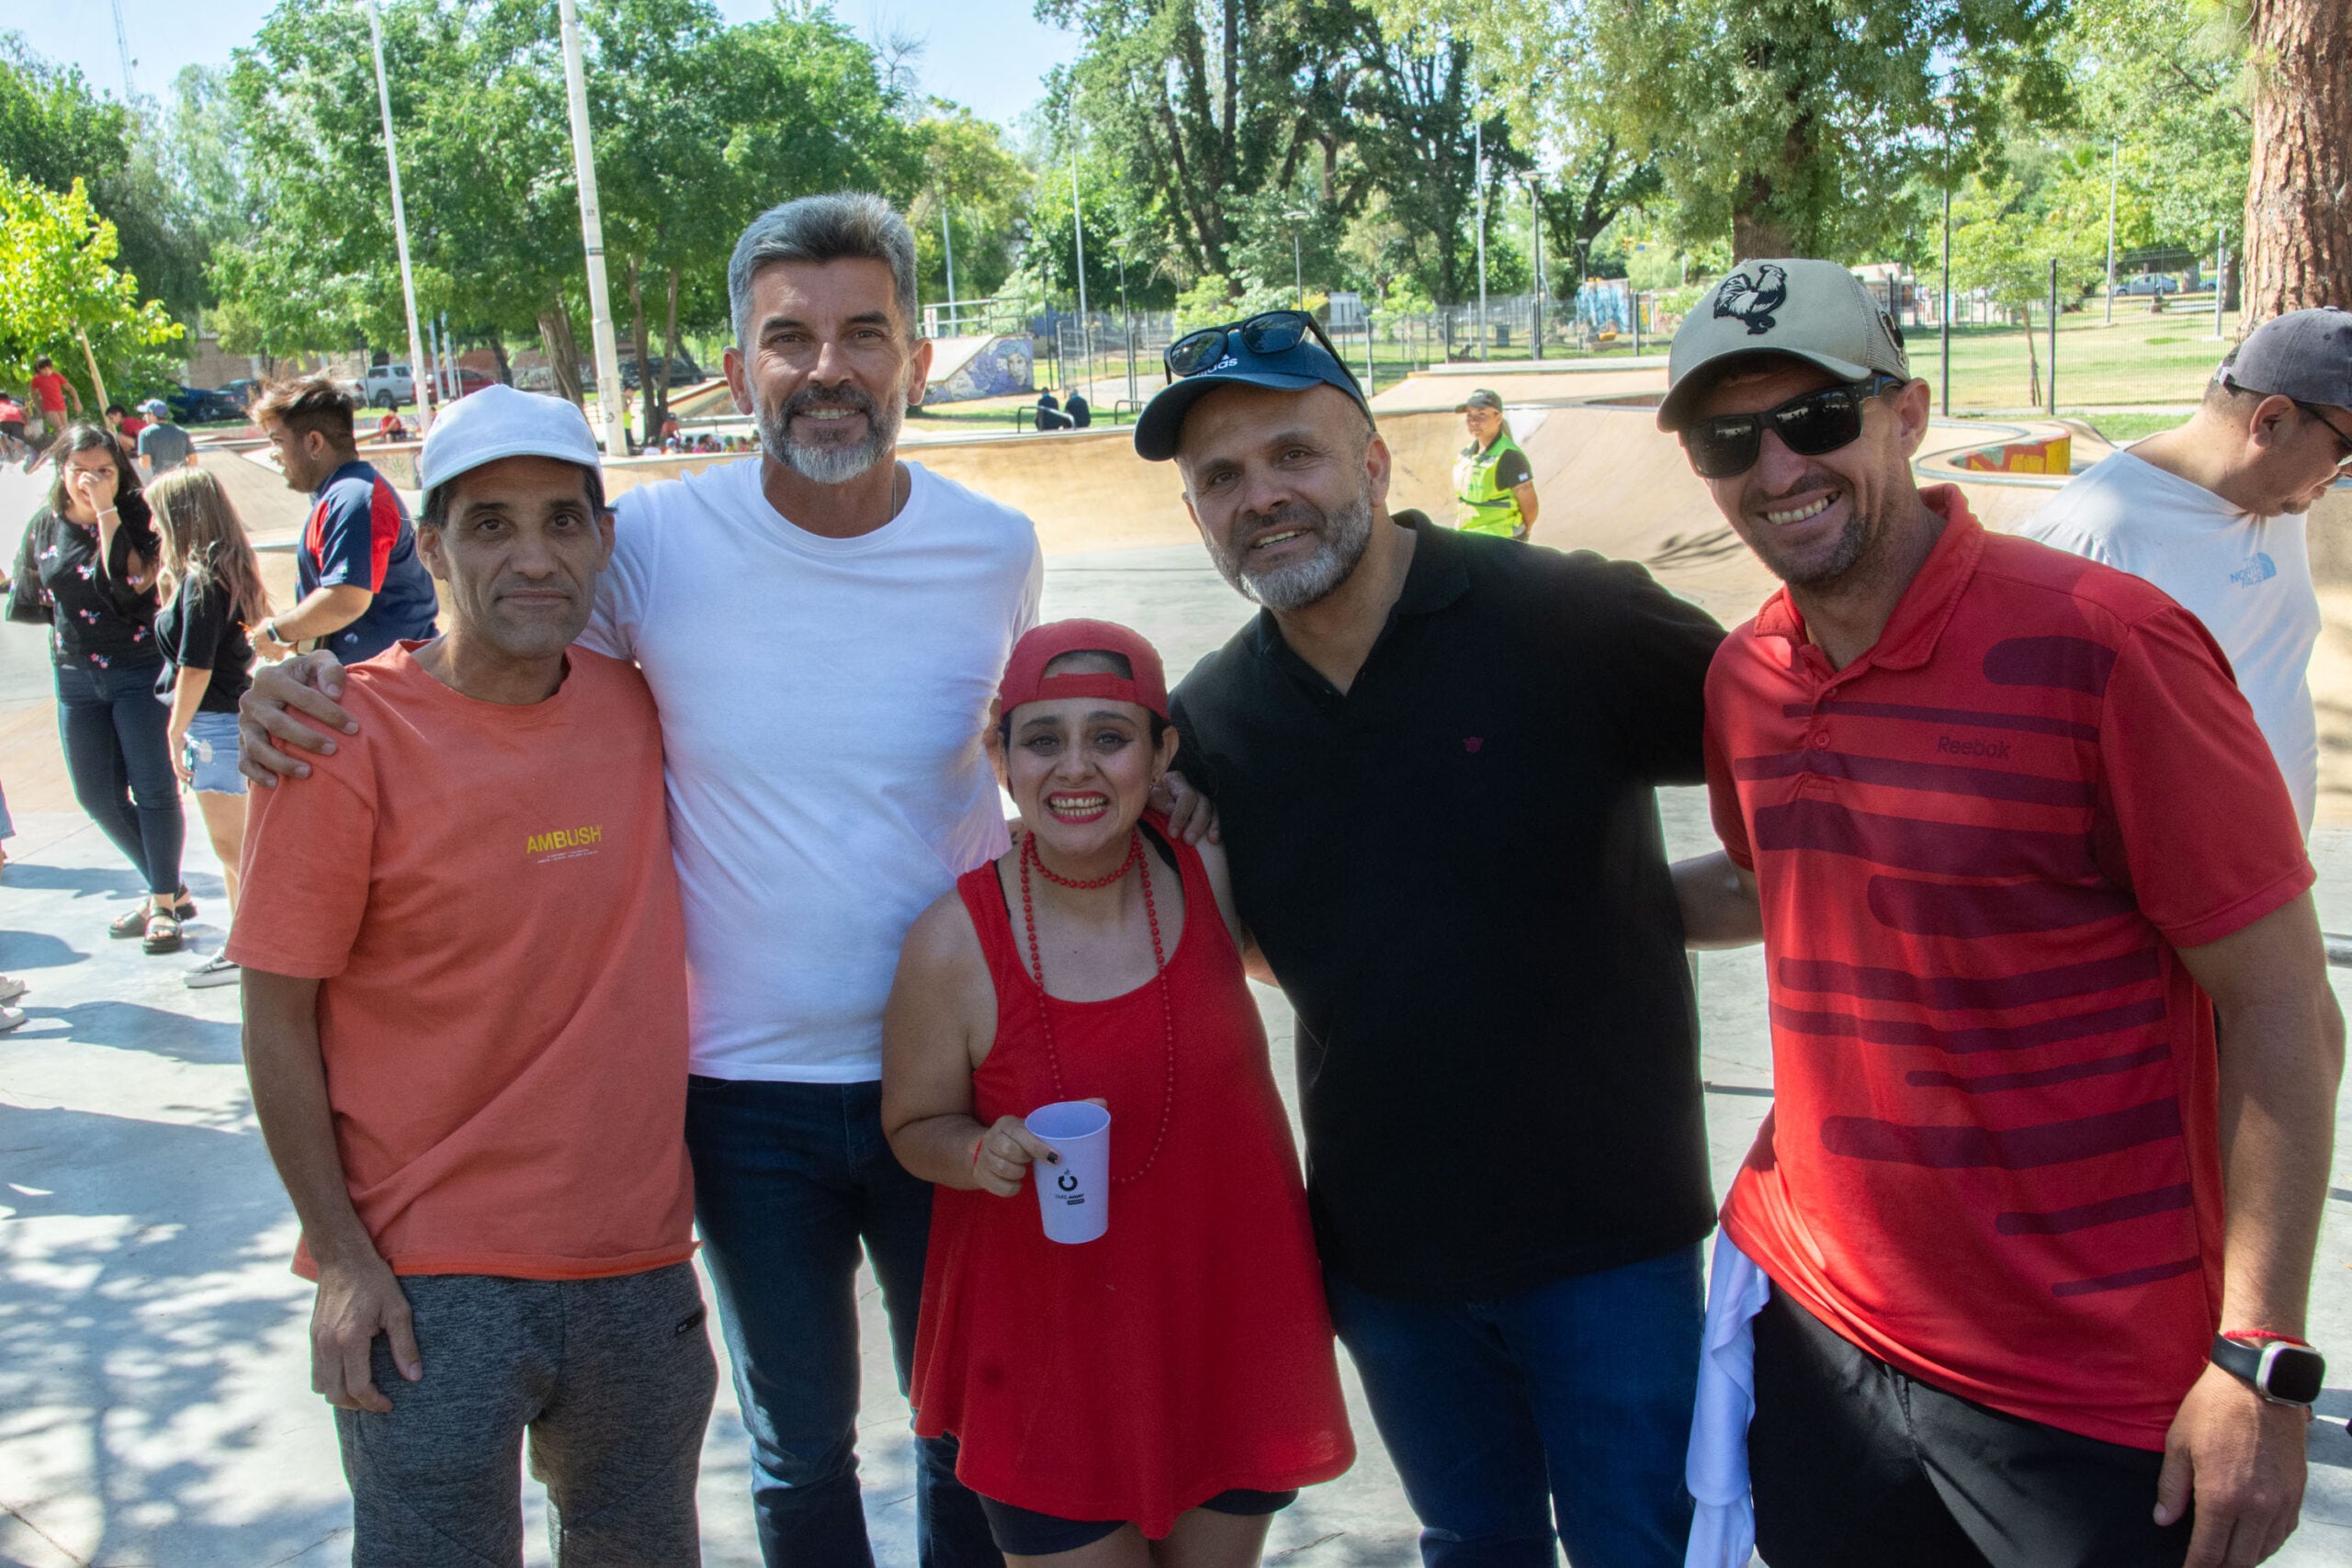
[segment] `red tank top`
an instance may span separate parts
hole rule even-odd
[[[984,1124],[1063,1099],[1103,1098],[1112,1113],[1110,1228],[1100,1240],[1072,1247],[1046,1240],[1035,1195],[937,1190],[910,1391],[919,1435],[959,1438],[958,1477],[994,1500],[1069,1519],[1135,1521],[1148,1538],[1165,1537],[1177,1515],[1230,1488],[1283,1491],[1337,1477],[1354,1458],[1297,1157],[1270,1066],[1262,1025],[1197,851],[1175,844],[1185,901],[1183,930],[1165,970],[1175,1020],[1173,1100],[1168,1099],[1162,1000],[1156,981],[1106,1001],[1075,1002],[1045,997],[1034,979],[991,863],[957,883],[985,951],[999,1003],[996,1042],[974,1077],[975,1114]],[[1039,1007],[1049,1007],[1063,1089],[1057,1092]],[[1157,1160],[1132,1180],[1148,1155],[1166,1104],[1168,1130]]]

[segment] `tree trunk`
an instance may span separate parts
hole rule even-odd
[[[665,423],[669,414],[669,393],[671,389],[671,367],[678,356],[680,345],[679,310],[680,272],[673,266],[667,270],[667,292],[664,353],[659,377],[661,412]]]
[[[555,393],[577,405],[585,403],[579,351],[567,307],[560,296],[537,314],[543,347],[548,358]]]
[[[2036,346],[2031,304],[2023,306],[2024,334],[2029,355],[2029,406],[2039,409],[2043,402]]]
[[[641,441],[649,451],[659,446],[660,427],[655,419],[655,389],[650,370],[650,358],[641,288],[641,267],[636,257],[628,259],[627,271],[631,315],[631,336],[639,374],[640,421],[639,427]]]
[[[2293,310],[2327,306],[2352,309],[2352,8],[2342,0],[2252,0],[2250,57],[2254,79],[2252,154],[2245,209],[2245,320],[2251,324]]]
[[[492,328],[490,340],[497,368],[497,378],[501,384],[511,387],[514,382],[512,365],[507,346],[504,343],[503,330]]]

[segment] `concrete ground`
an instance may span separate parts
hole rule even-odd
[[[216,948],[224,924],[219,874],[198,831],[190,840],[187,879],[201,908],[190,954],[154,960],[105,936],[104,922],[137,897],[137,878],[51,784],[40,801],[20,800],[0,891],[0,970],[31,979],[30,1021],[0,1047],[0,1568],[239,1568],[343,1561],[349,1521],[329,1413],[307,1390],[308,1288],[286,1270],[296,1228],[253,1121],[239,1058],[236,992],[185,990],[179,975]],[[1244,608],[1189,545],[1056,556],[1049,564],[1045,613],[1124,619],[1155,638],[1178,673],[1241,623]],[[2352,1098],[2338,1106],[2339,1148],[2317,1273],[2313,1337],[2340,1354],[2311,1438],[2312,1483],[2302,1529],[2276,1562],[2308,1568],[2352,1557]],[[1363,1457],[1345,1478],[1309,1493],[1276,1522],[1268,1562],[1351,1568],[1401,1568],[1416,1561],[1414,1524],[1351,1376],[1348,1384]],[[1700,969],[1707,1104],[1717,1187],[1728,1180],[1770,1100],[1761,964],[1753,953],[1707,956]],[[877,1297],[864,1293],[866,1342],[863,1477],[879,1562],[913,1562],[910,1468],[905,1406],[891,1382]],[[741,1429],[724,1389],[705,1452],[702,1494],[706,1562],[729,1567],[756,1563]],[[6,627],[0,640],[0,779],[54,771],[28,758],[45,720],[49,677],[38,632]],[[2352,931],[2352,829],[2324,828],[2315,845],[2329,928]],[[1675,790],[1662,806],[1676,854],[1712,847],[1699,791]],[[1277,992],[1258,990],[1285,1093],[1291,1090],[1290,1013]],[[546,1562],[534,1498],[529,1562]],[[0,485],[0,515],[18,515],[16,493]]]

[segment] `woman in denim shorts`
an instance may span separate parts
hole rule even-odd
[[[159,586],[165,602],[155,621],[156,639],[168,662],[161,693],[171,700],[169,733],[174,765],[185,787],[194,793],[221,869],[232,919],[238,897],[237,873],[243,832],[245,784],[237,768],[237,701],[249,686],[254,654],[244,629],[269,615],[268,597],[246,531],[217,479],[205,470],[186,467],[160,477],[146,491],[165,548]],[[186,977],[188,987],[199,988],[237,983],[238,966],[218,953]]]

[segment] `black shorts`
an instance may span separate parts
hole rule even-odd
[[[2184,1561],[2193,1519],[2161,1529],[2152,1521],[2162,1453],[2109,1443],[1989,1409],[1914,1380],[1846,1340],[1776,1290],[1754,1323],[1756,1412],[1747,1436],[1758,1554],[1775,1568],[2149,1568]]]
[[[1068,1519],[1018,1507],[980,1495],[979,1501],[999,1551],[1014,1556],[1044,1556],[1078,1550],[1106,1538],[1125,1527],[1126,1521],[1083,1521]],[[1218,1513],[1238,1517],[1261,1517],[1277,1513],[1295,1500],[1297,1491],[1268,1492],[1234,1489],[1220,1494],[1197,1506]]]
[[[24,441],[26,426],[23,420],[0,420],[0,435],[20,443]]]

